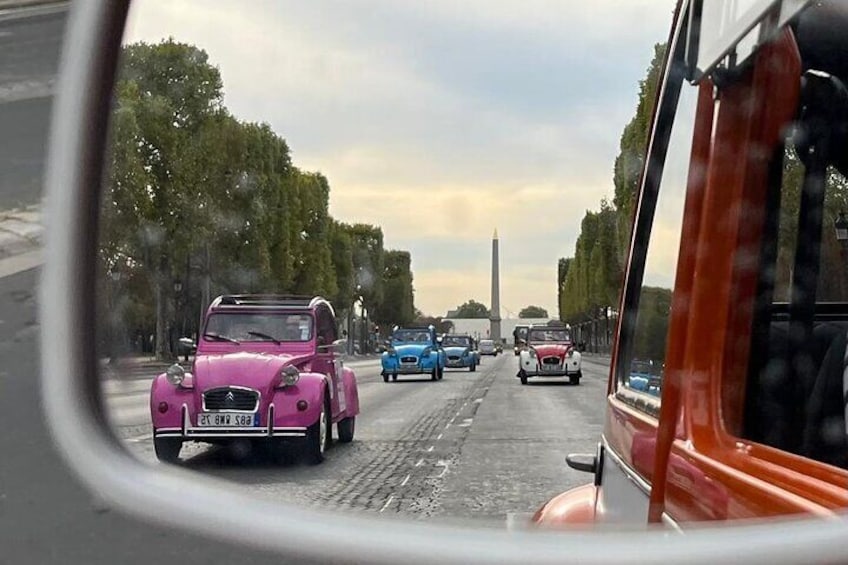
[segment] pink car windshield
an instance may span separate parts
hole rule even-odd
[[[313,320],[312,316],[308,314],[276,312],[229,312],[212,314],[208,319],[204,334],[207,339],[233,340],[240,342],[274,341],[287,342],[306,342],[312,339]]]

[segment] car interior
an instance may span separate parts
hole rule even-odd
[[[805,12],[793,27],[802,60],[801,98],[795,123],[790,125],[786,147],[775,148],[774,159],[780,166],[770,180],[768,209],[752,338],[750,374],[746,399],[743,435],[750,440],[842,468],[848,468],[848,434],[846,430],[846,394],[848,387],[848,224],[842,225],[848,205],[848,77],[848,6],[840,2],[825,2]]]

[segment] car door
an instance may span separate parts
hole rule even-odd
[[[337,337],[335,320],[329,308],[325,305],[319,305],[316,309],[317,350],[315,367],[320,372],[328,376],[328,386],[331,398],[331,410],[334,416],[345,409],[346,405],[345,390],[341,381],[342,369],[342,361],[336,355],[334,343]]]

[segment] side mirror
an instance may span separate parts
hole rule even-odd
[[[195,341],[188,337],[181,337],[178,341],[179,346],[184,350],[186,350],[190,352],[196,349],[196,345]]]

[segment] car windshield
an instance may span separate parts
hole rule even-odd
[[[426,330],[399,330],[394,332],[393,337],[393,342],[406,343],[430,343],[430,333]]]
[[[445,336],[443,340],[442,345],[446,347],[466,347],[470,346],[470,338],[463,336]]]
[[[203,336],[210,340],[219,341],[226,339],[242,342],[276,341],[283,342],[305,342],[310,340],[312,336],[313,319],[311,315],[298,313],[260,312],[250,313],[246,312],[232,313],[214,313],[209,317]]]
[[[549,342],[554,342],[558,343],[565,342],[570,342],[570,336],[567,330],[561,329],[551,330],[553,329],[547,329],[541,330],[531,330],[529,333],[529,341],[534,343]]]

